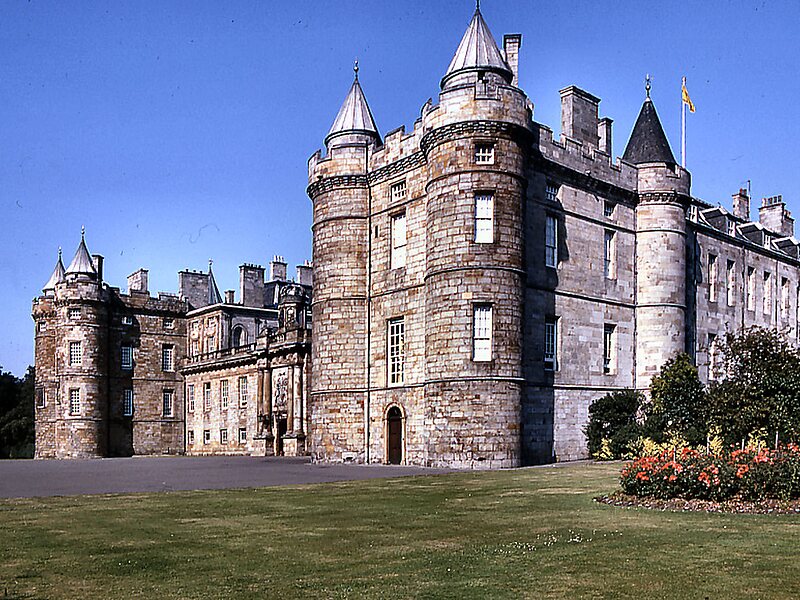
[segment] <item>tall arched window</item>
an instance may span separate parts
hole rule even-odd
[[[237,325],[233,330],[233,347],[239,347],[247,344],[247,333],[245,329],[241,325]]]

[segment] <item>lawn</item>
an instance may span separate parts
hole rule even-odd
[[[593,503],[592,496],[614,490],[619,464],[590,465],[469,473],[297,487],[15,500],[0,502],[0,598],[53,598],[378,598],[800,598],[800,516],[685,514],[619,508]]]

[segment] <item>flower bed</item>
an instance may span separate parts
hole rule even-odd
[[[621,486],[624,493],[634,496],[662,499],[680,498],[713,501],[721,501],[733,498],[752,500],[772,499],[789,500],[800,498],[800,448],[794,443],[774,449],[763,449],[749,448],[716,454],[706,454],[690,448],[663,452],[657,455],[639,457],[625,467],[621,474]]]

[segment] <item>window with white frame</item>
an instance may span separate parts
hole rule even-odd
[[[736,237],[736,232],[737,230],[735,221],[734,221],[730,219],[728,221],[728,234],[733,237]]]
[[[239,443],[242,444],[246,443],[247,439],[247,429],[245,428],[239,428],[238,432],[239,436]]]
[[[82,345],[80,341],[70,341],[69,344],[69,366],[77,366],[82,364]]]
[[[604,324],[603,341],[603,374],[609,374],[613,373],[615,366],[616,345],[615,338],[616,326],[612,324]]]
[[[248,381],[246,375],[238,378],[238,384],[239,404],[240,408],[246,408],[248,401]]]
[[[162,345],[162,371],[166,371],[168,372],[174,370],[174,347],[171,345]]]
[[[391,216],[391,241],[390,268],[393,269],[401,268],[406,266],[406,252],[407,240],[406,217],[406,211]]]
[[[205,445],[210,444],[211,440],[211,434],[210,430],[203,430],[203,444]]]
[[[47,330],[47,322],[43,320],[39,321],[37,325],[37,329],[39,332],[43,332]]]
[[[558,199],[559,186],[557,184],[550,182],[546,183],[545,196],[545,200],[552,202],[556,202]]]
[[[187,387],[187,411],[191,413],[195,413],[195,388],[194,384],[188,384]]]
[[[203,382],[203,408],[204,412],[209,412],[211,409],[211,404],[212,400],[211,395],[211,382]]]
[[[225,428],[221,428],[220,431],[220,443],[223,444],[227,444],[228,442],[228,430]]]
[[[388,377],[390,385],[396,385],[403,384],[404,380],[404,364],[405,360],[404,337],[404,317],[401,317],[388,320],[388,354],[389,358],[388,369],[389,367]]]
[[[190,355],[193,356],[197,356],[199,353],[199,341],[195,340],[192,340],[190,344]]]
[[[46,397],[44,388],[37,388],[35,392],[35,403],[37,409],[45,408],[46,404]]]
[[[74,388],[69,390],[69,415],[76,415],[80,413],[80,389]]]
[[[558,260],[557,241],[558,241],[557,230],[557,226],[558,222],[555,216],[547,215],[546,217],[545,230],[545,265],[548,267],[556,268]]]
[[[717,338],[716,334],[708,333],[708,340],[707,350],[708,356],[708,380],[715,380],[717,375],[718,368],[717,351]]]
[[[557,354],[558,333],[557,328],[558,324],[557,317],[545,317],[544,344],[544,369],[550,371],[556,371],[558,367]]]
[[[129,315],[123,315],[121,319],[122,324],[125,325],[133,325],[133,317]]]
[[[475,162],[478,164],[494,164],[494,145],[491,143],[477,143],[475,146]]]
[[[717,256],[709,253],[708,256],[708,300],[711,302],[717,302],[717,281],[718,277],[717,266]]]
[[[133,416],[134,404],[133,389],[123,389],[123,416]]]
[[[736,289],[736,262],[728,259],[726,270],[727,292],[727,305],[732,307],[735,303]]]
[[[783,321],[788,321],[790,309],[789,279],[785,278],[782,278],[781,283],[781,317]]]
[[[162,397],[162,415],[165,417],[172,417],[174,408],[173,405],[174,394],[173,390],[164,390]]]
[[[485,192],[475,194],[475,236],[474,241],[477,243],[494,243],[494,207],[493,194]]]
[[[188,430],[187,435],[187,440],[188,444],[193,445],[195,442],[195,434],[194,430]]]
[[[70,320],[72,320],[79,319],[81,315],[81,309],[78,307],[70,307],[68,310],[68,316]]]
[[[163,320],[163,328],[166,329],[174,329],[175,322],[173,317],[164,317]]]
[[[747,267],[746,296],[746,302],[747,310],[755,311],[755,294],[756,280],[755,282],[756,275],[754,267]]]
[[[690,205],[687,211],[687,216],[690,221],[697,222],[698,220],[698,210],[696,205]]]
[[[604,230],[604,276],[608,279],[616,279],[616,236],[614,231],[610,230]]]
[[[121,351],[121,369],[126,370],[131,370],[133,367],[133,348],[130,346],[121,346],[120,353]]]
[[[763,276],[763,314],[770,314],[772,306],[772,280],[771,273],[767,271],[764,271]]]
[[[608,201],[604,201],[604,217],[611,219],[614,217],[616,205],[615,203]]]
[[[492,355],[492,306],[488,304],[479,304],[473,306],[473,360],[477,362],[482,362],[491,361]]]
[[[392,202],[402,201],[406,199],[407,193],[407,188],[406,181],[405,180],[395,183],[390,186],[390,198]]]
[[[228,409],[229,399],[229,381],[226,379],[220,381],[220,389],[221,409]]]

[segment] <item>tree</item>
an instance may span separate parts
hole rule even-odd
[[[24,377],[20,379],[8,372],[0,372],[0,458],[29,458],[33,456],[35,440],[34,401],[35,372],[33,367],[29,367]]]
[[[630,453],[632,443],[637,440],[640,435],[640,427],[636,419],[644,398],[642,394],[633,390],[627,389],[608,394],[593,401],[589,408],[589,421],[585,431],[588,441],[588,448],[591,456],[598,457],[607,451],[611,458],[621,458]]]
[[[734,444],[746,439],[751,435],[766,435],[771,440],[776,434],[781,441],[800,441],[800,353],[779,333],[773,330],[754,327],[737,334],[727,334],[720,348],[723,358],[722,379],[710,385],[709,392],[711,419],[727,443]]]
[[[697,369],[687,354],[681,353],[666,362],[658,375],[652,379],[650,389],[652,403],[645,428],[654,438],[663,433],[679,435],[692,445],[701,445],[705,443],[709,429],[709,417],[708,402],[704,387],[699,378]]]

